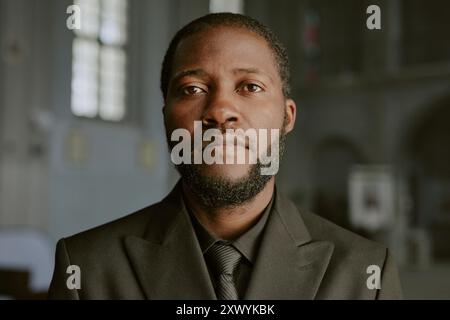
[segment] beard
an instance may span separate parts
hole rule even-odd
[[[176,167],[181,176],[184,183],[198,198],[204,207],[209,208],[232,208],[243,204],[249,201],[262,191],[272,176],[268,175],[260,175],[261,164],[259,162],[250,166],[248,172],[243,176],[237,179],[231,179],[221,176],[212,176],[203,174],[199,165],[189,165],[183,164]]]
[[[251,164],[246,174],[237,179],[233,179],[221,176],[215,176],[207,175],[202,172],[202,167],[206,164],[181,164],[175,166],[180,175],[184,184],[192,193],[196,195],[203,207],[212,209],[237,207],[248,202],[261,192],[273,176],[271,175],[261,175],[261,169],[263,166],[258,158],[256,164]],[[279,157],[275,160],[280,162],[284,154],[286,141],[285,123],[287,119],[285,114],[283,126],[280,130],[279,145]],[[267,148],[270,150],[270,144]]]

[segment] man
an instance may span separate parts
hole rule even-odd
[[[116,221],[58,241],[55,270],[49,293],[49,298],[88,299],[367,299],[397,298],[401,296],[398,275],[389,251],[382,246],[351,233],[311,213],[301,212],[275,188],[275,174],[262,174],[264,167],[262,153],[283,154],[285,135],[293,129],[296,117],[296,104],[289,97],[289,70],[285,49],[268,29],[253,19],[240,15],[223,13],[204,16],[190,23],[176,34],[165,55],[161,76],[161,87],[165,104],[163,110],[167,136],[172,160],[182,158],[188,161],[176,163],[181,178],[174,190],[162,201]],[[180,129],[194,137],[211,129],[218,140],[222,135],[227,139],[229,130],[270,130],[273,135],[267,145],[258,137],[258,151],[252,147],[250,137],[228,145],[222,139],[209,154],[219,162],[194,161],[195,153],[205,156],[209,140],[187,144],[189,148],[177,155],[181,135],[173,134]],[[80,268],[81,281],[78,287],[66,284],[70,275],[65,271],[70,264]],[[242,163],[222,160],[236,160],[233,147],[244,150],[246,161]],[[259,161],[250,164],[250,158],[255,152]]]

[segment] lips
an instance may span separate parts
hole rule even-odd
[[[244,137],[237,135],[223,134],[220,139],[216,138],[211,142],[203,142],[202,150],[203,150],[208,146],[215,148],[219,147],[226,148],[234,147],[235,148],[244,148],[248,150],[249,150],[249,145]],[[230,144],[230,141],[232,141],[232,144]]]

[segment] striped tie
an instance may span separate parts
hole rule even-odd
[[[222,300],[238,300],[238,295],[233,278],[233,273],[238,265],[241,257],[241,255],[233,246],[217,242],[210,248],[208,250],[205,257],[208,263],[214,271],[216,278],[216,291],[217,299]]]

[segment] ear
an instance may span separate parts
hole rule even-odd
[[[285,127],[285,132],[288,133],[293,130],[295,124],[296,118],[296,108],[297,108],[295,103],[294,100],[290,99],[286,99],[285,102],[285,113],[286,117],[284,125]]]

